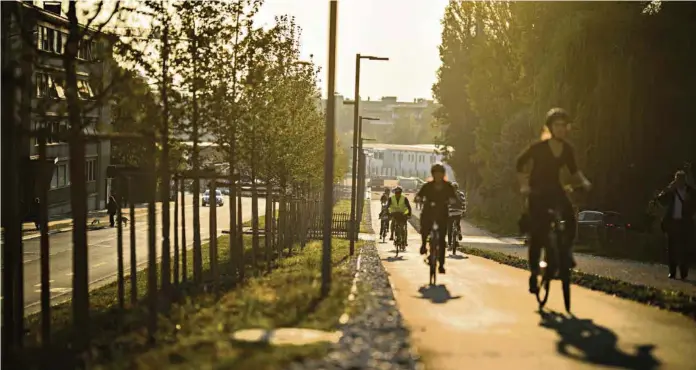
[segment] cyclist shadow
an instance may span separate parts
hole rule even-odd
[[[612,330],[594,323],[589,319],[579,319],[572,315],[568,317],[554,311],[540,311],[541,321],[539,325],[556,331],[561,337],[556,345],[558,353],[578,361],[599,365],[609,366],[617,368],[642,370],[655,369],[662,363],[651,354],[655,346],[651,344],[636,346],[635,354],[626,353],[617,347],[618,337]],[[570,346],[577,350],[572,352],[581,352],[581,354],[570,353]]]
[[[427,299],[436,304],[442,304],[452,300],[461,298],[461,296],[452,296],[446,286],[441,284],[442,285],[431,285],[421,286],[418,291],[421,294],[420,299]]]
[[[464,255],[458,254],[456,255],[450,254],[446,257],[449,259],[453,259],[458,260],[468,259],[469,257]]]
[[[391,262],[404,261],[408,260],[402,256],[404,255],[399,255],[398,257],[392,256],[387,257],[382,259],[382,261]]]

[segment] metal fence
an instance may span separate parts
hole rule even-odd
[[[217,236],[209,239],[210,270],[204,274],[200,226],[200,193],[193,189],[193,225],[187,224],[186,184],[199,182],[208,178],[210,193],[214,196],[216,188],[229,185],[235,178],[225,174],[216,173],[211,169],[172,174],[174,181],[173,194],[164,203],[155,186],[159,177],[154,161],[140,168],[126,167],[116,168],[110,176],[115,180],[114,200],[118,203],[115,227],[116,247],[113,251],[116,268],[117,296],[113,307],[122,313],[144,307],[148,313],[146,323],[150,340],[154,342],[157,330],[157,316],[182,294],[181,284],[212,284],[213,290],[218,288],[220,264]],[[22,222],[4,223],[3,254],[3,364],[11,364],[10,368],[25,368],[24,361],[39,349],[43,355],[35,357],[43,363],[42,367],[49,368],[56,354],[77,362],[65,366],[71,368],[80,366],[91,345],[91,335],[99,328],[90,305],[90,265],[86,204],[87,192],[78,187],[71,194],[81,198],[82,209],[74,210],[72,218],[72,280],[71,295],[72,323],[66,340],[54,340],[57,336],[53,327],[52,267],[51,238],[48,232],[47,201],[48,182],[40,178],[40,285],[40,311],[37,319],[27,320],[25,308],[26,275],[23,268]],[[229,187],[229,223],[222,232],[230,235],[229,255],[235,271],[230,278],[240,283],[247,277],[245,259],[251,257],[256,272],[266,269],[270,272],[279,258],[292,254],[294,246],[304,247],[308,240],[321,238],[322,193],[310,191],[307,184],[291,184],[283,190],[277,188],[269,194],[263,189],[241,185]],[[78,133],[66,139],[70,146],[84,148],[92,140],[134,140],[142,142],[154,151],[155,135],[90,135]],[[261,196],[267,199],[265,210],[253,210],[251,253],[244,237],[242,194],[251,196],[253,206]],[[347,238],[348,215],[338,213],[332,221],[332,235]],[[45,134],[40,131],[22,133],[39,139],[39,163],[47,162]],[[209,209],[210,235],[218,236],[217,208],[214,201]],[[138,247],[138,232],[146,232],[146,262],[137,255],[144,253]],[[141,269],[147,266],[146,292],[139,291],[138,276]],[[70,163],[85,163],[84,150],[78,150]],[[147,202],[147,212],[135,214],[136,204]],[[158,226],[167,237],[158,240],[156,234]],[[258,227],[261,214],[269,221],[262,227]],[[187,254],[193,233],[192,258]],[[39,330],[26,323],[40,322]],[[61,338],[65,338],[66,326],[61,326]],[[3,202],[7,201],[6,195],[12,195],[4,189]],[[16,206],[3,214],[17,212]],[[162,212],[157,212],[157,203],[162,204]],[[169,210],[172,205],[173,221],[169,216]],[[193,275],[188,276],[189,267],[193,267]],[[127,205],[127,215],[121,210]],[[334,199],[339,191],[334,188]],[[12,187],[18,193],[21,187]],[[166,184],[168,179],[160,179]]]

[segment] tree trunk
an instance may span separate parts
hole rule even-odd
[[[78,98],[76,64],[76,57],[81,40],[79,40],[80,30],[78,22],[75,2],[70,2],[67,15],[69,22],[69,34],[63,58],[66,80],[65,90],[67,101],[70,132],[70,143],[69,147],[70,159],[70,175],[71,181],[70,192],[73,221],[72,237],[73,241],[73,305],[74,343],[76,351],[83,351],[87,349],[90,341],[89,321],[88,272],[88,248],[86,228],[87,216],[87,207],[85,175],[85,144],[81,119],[81,106]]]

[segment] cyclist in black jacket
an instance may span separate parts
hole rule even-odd
[[[567,167],[571,174],[587,189],[591,187],[590,183],[578,169],[573,148],[565,139],[570,123],[570,117],[566,111],[560,108],[553,108],[547,114],[545,126],[550,138],[539,141],[529,147],[517,160],[517,170],[521,193],[528,196],[528,215],[522,217],[527,219],[530,237],[529,244],[529,265],[531,273],[529,281],[529,293],[536,293],[538,289],[537,280],[541,250],[547,244],[551,221],[548,210],[558,205],[562,210],[562,216],[571,225],[575,226],[575,217],[573,208],[560,181],[560,171],[562,167]],[[566,239],[560,244],[561,254],[568,257],[568,262],[574,267],[571,248],[576,231],[576,227],[567,227]],[[525,172],[525,168],[530,162],[532,166],[529,176]]]
[[[439,272],[443,274],[445,273],[444,263],[445,264],[446,235],[449,216],[449,206],[457,204],[457,197],[454,188],[450,182],[444,180],[445,174],[445,167],[441,164],[434,164],[431,169],[433,180],[423,185],[423,186],[417,194],[415,200],[423,202],[421,218],[421,228],[422,244],[420,254],[426,254],[426,242],[434,224],[437,223],[440,236],[439,241],[438,257],[439,261]]]

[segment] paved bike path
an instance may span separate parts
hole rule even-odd
[[[473,256],[446,258],[447,275],[438,275],[438,286],[427,287],[428,269],[418,251],[421,236],[409,225],[409,246],[399,259],[394,259],[393,243],[378,244],[378,249],[393,288],[397,303],[412,331],[413,340],[428,369],[526,369],[530,368],[575,369],[619,368],[630,369],[694,369],[696,365],[691,352],[696,341],[696,322],[683,316],[589,290],[573,285],[572,292],[574,318],[564,313],[561,290],[558,282],[553,288],[544,317],[538,313],[536,299],[527,292],[527,275],[525,271]],[[376,200],[371,207],[373,227],[379,231],[379,205]]]

